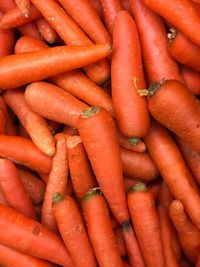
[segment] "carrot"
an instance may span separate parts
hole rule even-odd
[[[113,231],[112,226],[109,215],[109,211],[105,200],[102,193],[99,189],[93,189],[87,193],[84,197],[82,201],[83,212],[87,223],[87,228],[89,237],[93,247],[99,266],[104,267],[117,267],[115,266],[121,267],[123,266],[122,262],[117,245],[117,242]]]
[[[29,140],[25,138],[17,136],[8,136],[0,134],[0,156],[11,160],[16,163],[23,165],[33,170],[35,170],[44,174],[49,172],[51,168],[51,158],[42,153],[41,151],[37,149],[33,143]]]
[[[114,230],[115,236],[117,243],[119,252],[122,258],[123,257],[127,256],[127,254],[125,242],[123,235],[122,228],[118,227],[120,228],[117,228]]]
[[[161,18],[156,14],[144,5],[142,0],[130,0],[132,11],[137,27],[141,44],[144,66],[146,71],[147,77],[149,82],[156,82],[164,78],[169,79],[176,79],[182,81],[178,66],[174,59],[170,55],[168,51],[168,47],[165,27],[163,22]]]
[[[39,51],[43,49],[48,48],[48,47],[45,43],[40,40],[37,39],[30,36],[23,36],[17,40],[15,44],[15,52],[16,54],[21,53],[37,51]]]
[[[45,182],[46,185],[48,183],[49,175],[49,174],[39,173],[39,175],[43,182]]]
[[[141,88],[145,88],[144,77],[142,67],[142,62],[140,44],[136,26],[131,16],[127,11],[122,11],[116,16],[113,33],[113,49],[111,69],[112,87],[112,92],[113,104],[116,112],[117,122],[120,130],[125,136],[132,137],[142,137],[147,134],[150,122],[146,99],[138,94],[137,88],[134,84],[134,79],[136,79],[138,85],[137,86]]]
[[[130,4],[130,0],[125,0],[121,1],[124,9],[126,10],[131,14],[132,13]]]
[[[35,176],[29,172],[18,168],[18,172],[20,179],[23,184],[25,189],[30,196],[30,197],[32,200],[33,204],[38,204],[42,202],[44,198],[44,195],[46,188],[45,184],[39,179]]]
[[[93,250],[89,241],[84,224],[76,204],[70,196],[64,196],[60,194],[53,194],[53,210],[58,226],[59,230],[67,248],[72,258],[73,263],[77,267],[88,267],[86,266],[96,267],[97,265]]]
[[[126,267],[131,267],[131,266],[128,262],[124,261],[123,262],[123,266]]]
[[[191,93],[195,95],[199,95],[200,93],[200,73],[186,66],[182,65],[181,68],[181,73],[185,83],[188,89]]]
[[[4,11],[2,12],[7,12],[9,10],[14,9],[12,8],[16,7],[15,1],[13,0],[8,0],[6,1],[1,1],[0,4],[0,10]]]
[[[111,51],[110,45],[95,45],[90,47],[66,46],[54,47],[41,50],[41,51],[19,54],[11,55],[4,57],[0,59],[0,87],[3,89],[9,89],[13,88],[18,87],[27,83],[47,78],[54,75],[80,67],[99,60],[109,55]],[[44,57],[45,58],[49,59],[44,61]]]
[[[149,89],[149,93],[151,96],[148,102],[148,106],[151,113],[154,118],[181,138],[186,142],[190,143],[194,148],[196,150],[200,152],[200,143],[197,141],[200,136],[200,104],[196,99],[189,91],[185,85],[178,81],[174,80],[165,80],[160,82],[152,84]]]
[[[29,17],[25,17],[21,12],[18,7],[14,7],[11,9],[9,8],[5,14],[3,16],[0,21],[0,28],[3,29],[7,29],[12,28],[23,25],[25,24],[41,17],[41,13],[32,5],[30,6]]]
[[[160,172],[160,173],[171,192],[175,198],[183,202],[185,208],[193,223],[200,227],[200,209],[199,211],[200,199],[199,193],[197,190],[192,176],[188,168],[185,163],[181,154],[177,146],[165,128],[155,122],[152,122],[150,130],[144,140],[148,150]]]
[[[72,127],[77,127],[79,117],[83,109],[87,108],[86,104],[80,101],[70,94],[69,93],[54,85],[46,82],[36,82],[27,86],[25,93],[25,98],[26,102],[31,109],[35,112],[46,118],[62,123],[64,123]]]
[[[141,179],[146,181],[150,181],[155,179],[158,175],[158,171],[154,163],[151,158],[147,152],[141,153],[139,153],[122,148],[120,149],[121,155],[121,159],[122,163],[123,173],[133,179]]]
[[[129,215],[126,200],[122,174],[122,166],[120,156],[120,151],[116,135],[114,122],[109,114],[103,108],[95,107],[91,107],[83,111],[78,122],[78,129],[84,146],[87,153],[95,175],[98,182],[113,213],[113,214],[120,224],[121,224],[129,219]]]
[[[26,266],[33,267],[52,267],[54,266],[52,263],[44,261],[41,260],[21,253],[13,249],[6,246],[4,246],[0,244],[0,259],[1,265],[2,263],[4,267],[9,267],[13,266],[18,267],[28,267]]]
[[[19,136],[30,139],[29,135],[25,129],[20,122],[18,125],[18,136]]]
[[[90,5],[92,6],[95,11],[102,20],[103,17],[102,10],[99,0],[89,0]]]
[[[57,33],[53,30],[48,22],[43,18],[40,18],[36,20],[36,24],[41,34],[46,41],[51,44],[51,43],[55,43],[57,41],[58,37]]]
[[[146,266],[150,267],[157,266],[165,266],[165,262],[161,238],[161,233],[159,223],[158,215],[156,209],[154,200],[152,194],[148,191],[146,185],[141,183],[139,183],[129,189],[128,200],[128,205],[130,212],[133,224],[139,244]]]
[[[0,110],[0,134],[5,134],[6,130],[6,120],[4,111],[1,109]]]
[[[168,34],[168,44],[169,42],[168,48],[171,55],[171,56],[179,62],[192,68],[198,71],[200,71],[200,66],[199,62],[200,58],[200,49],[198,45],[194,44],[184,36],[181,32],[172,28],[170,29],[171,33]]]
[[[98,44],[104,44],[111,43],[111,39],[109,34],[106,29],[101,20],[95,11],[90,4],[91,3],[87,0],[76,0],[72,1],[62,0],[58,0],[59,3],[74,20],[93,41]]]
[[[130,223],[124,223],[122,227],[122,230],[127,252],[131,266],[144,267],[145,267],[145,265],[141,251],[139,247],[138,241],[136,237],[133,229]]]
[[[150,1],[146,0],[143,0],[144,4],[166,19],[172,25],[181,31],[182,31],[185,36],[193,42],[197,44],[198,45],[200,45],[200,35],[198,30],[200,26],[200,18],[193,5],[191,1],[187,0],[179,0],[175,1],[171,0],[167,2],[164,0],[154,0]],[[192,29],[191,27],[192,24]],[[193,33],[195,32],[196,34]]]
[[[99,0],[102,8],[104,20],[106,27],[110,34],[112,35],[113,31],[114,24],[116,16],[122,9],[123,11],[123,7],[120,0]]]
[[[27,18],[29,17],[31,2],[30,4],[30,0],[15,0],[15,2],[17,6],[21,12],[24,17]]]
[[[82,199],[87,192],[91,189],[98,185],[96,181],[93,173],[86,153],[84,148],[80,137],[75,135],[76,136],[72,136],[67,139],[67,147],[69,164],[69,168],[73,186],[74,192],[78,199]]]
[[[91,46],[93,43],[87,36],[79,27],[73,19],[66,13],[64,11],[55,1],[51,0],[42,1],[38,0],[31,0],[34,5],[35,5],[52,27],[54,29],[67,45],[87,46]],[[100,84],[104,84],[108,80],[110,76],[110,71],[108,63],[104,60],[105,61],[96,62],[102,59],[105,57],[97,59],[96,61],[90,62],[89,61],[87,65],[91,63],[98,62],[97,63],[85,67],[84,70],[90,78],[95,82]]]
[[[23,126],[31,138],[34,144],[44,153],[49,156],[53,156],[55,153],[55,140],[44,118],[32,111],[26,103],[25,100],[24,95],[24,91],[23,91],[19,89],[15,89],[13,90],[7,91],[4,95],[4,99],[7,104],[13,111],[17,116]]]
[[[159,203],[163,206],[169,211],[170,206],[172,202],[174,199],[174,198],[169,188],[165,182],[163,180],[161,183],[159,194]]]
[[[35,257],[50,261],[67,267],[72,267],[73,265],[70,257],[62,240],[54,233],[44,226],[38,222],[29,218],[18,212],[10,208],[0,205],[0,229],[6,229],[6,231],[2,231],[0,237],[0,244],[17,250],[22,253]]]
[[[177,141],[184,158],[185,159],[187,164],[189,167],[191,172],[198,183],[199,185],[200,183],[200,168],[199,164],[200,160],[200,153],[195,150],[191,145],[185,142],[181,139],[180,138],[176,138],[176,142]]]
[[[165,206],[159,205],[158,208],[158,213],[160,225],[162,241],[164,253],[165,261],[165,266],[168,267],[179,267],[178,261],[176,258],[173,248],[172,236],[171,227],[171,222],[169,218],[168,211],[168,210]]]
[[[39,40],[42,40],[43,37],[41,35],[35,23],[36,22],[31,22],[27,23],[23,25],[17,27],[18,30],[24,35],[25,35],[35,38]]]
[[[9,206],[29,217],[33,219],[36,219],[36,215],[33,207],[32,202],[30,197],[26,191],[21,180],[20,179],[17,169],[13,163],[9,160],[5,159],[0,159],[0,183],[1,191],[2,191]]]
[[[127,191],[128,193],[129,188],[133,186],[139,182],[144,183],[146,182],[141,179],[133,179],[132,177],[124,176],[123,179],[126,193]]]
[[[184,207],[181,201],[175,200],[174,200],[171,205],[170,210],[170,215],[172,220],[175,227],[178,232],[178,236],[182,247],[185,254],[188,258],[188,259],[194,263],[196,262],[198,255],[200,251],[200,232],[198,228],[192,223],[185,213],[184,208]]]
[[[55,217],[53,212],[52,203],[52,197],[55,193],[66,194],[67,183],[68,179],[68,162],[67,151],[66,138],[62,137],[59,137],[57,141],[56,148],[56,153],[52,161],[52,167],[51,172],[50,172],[43,203],[42,212],[42,217],[41,222],[46,226],[53,231],[57,232],[57,226]]]

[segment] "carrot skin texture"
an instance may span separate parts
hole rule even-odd
[[[148,150],[166,184],[167,184],[171,192],[175,198],[183,202],[185,208],[189,216],[193,223],[200,227],[200,212],[199,208],[200,202],[200,198],[199,193],[196,188],[196,185],[190,172],[183,159],[182,155],[179,150],[177,146],[173,140],[170,136],[165,128],[155,122],[152,122],[150,130],[144,140]]]
[[[31,5],[30,0],[15,0],[15,2],[17,6],[20,10],[24,17],[29,17],[30,7]]]
[[[53,263],[47,262],[30,256],[26,254],[26,255],[19,252],[11,248],[4,246],[0,244],[0,261],[3,266],[9,267],[13,266],[18,267],[28,267],[26,266],[33,267],[51,267],[55,266]]]
[[[78,127],[79,133],[91,164],[95,175],[100,187],[101,187],[104,194],[114,215],[118,221],[121,224],[125,221],[129,220],[129,215],[127,206],[123,181],[122,172],[122,168],[120,156],[120,151],[119,146],[117,140],[114,122],[108,112],[101,108],[92,107],[84,111],[83,111],[78,122]],[[98,138],[99,135],[102,138]],[[102,155],[102,150],[103,152],[103,158]],[[91,129],[91,124],[93,126]]]
[[[43,49],[48,48],[47,44],[42,41],[32,37],[28,36],[23,36],[17,40],[15,44],[15,54],[16,54],[22,53],[29,52],[39,51]]]
[[[196,151],[200,152],[200,143],[197,141],[200,137],[200,104],[194,96],[192,95],[184,84],[178,81],[174,80],[165,80],[158,88],[154,95],[149,99],[148,104],[149,109],[153,117],[167,128],[169,129],[186,142],[191,144]],[[165,111],[167,107],[167,112]]]
[[[182,78],[178,66],[176,62],[170,55],[168,51],[168,46],[165,27],[163,22],[161,18],[157,14],[150,10],[147,6],[143,4],[142,0],[130,0],[133,16],[135,20],[137,27],[141,43],[142,52],[144,65],[149,83],[156,82],[164,78],[167,79],[176,79],[182,82]]]
[[[73,186],[75,195],[79,198],[77,199],[82,199],[89,190],[97,186],[97,183],[89,162],[86,152],[84,148],[80,137],[78,136],[73,136],[68,138],[67,143],[68,158],[69,164],[69,168]]]
[[[55,140],[44,118],[33,112],[26,103],[25,100],[24,95],[24,91],[23,91],[19,89],[13,89],[15,90],[10,90],[5,93],[4,95],[4,99],[5,101],[10,107],[17,116],[23,126],[31,138],[34,144],[44,153],[49,156],[51,156],[55,154]]]
[[[98,262],[101,267],[121,267],[123,266],[122,262],[117,245],[117,241],[116,241],[111,222],[109,215],[109,211],[104,197],[97,192],[96,194],[90,195],[82,200],[82,205],[83,209],[84,217],[86,221],[87,225],[88,234],[91,242]]]
[[[135,191],[133,192],[129,191],[128,196],[128,205],[134,227],[139,244],[145,263],[147,267],[160,266],[165,266],[164,254],[162,245],[161,234],[159,223],[158,215],[156,209],[154,200],[152,195],[150,192],[141,190],[142,191]]]
[[[17,136],[12,136],[0,135],[0,155],[1,157],[9,159],[16,163],[23,165],[31,169],[46,174],[44,173],[49,173],[49,172],[51,168],[51,158],[42,153],[41,151],[37,149],[33,143],[29,140],[25,138]]]
[[[34,220],[30,219],[22,214],[10,208],[0,205],[0,214],[1,212],[0,221],[0,226],[3,230],[5,226],[7,231],[3,231],[0,237],[0,243],[5,246],[8,246],[30,256],[37,257],[42,259],[51,261],[58,264],[71,267],[73,266],[69,255],[66,249],[62,240],[54,233],[38,222]],[[15,240],[15,242],[12,241]]]
[[[182,65],[181,68],[181,73],[183,77],[185,83],[188,89],[191,93],[195,95],[199,95],[200,93],[200,73],[186,66]]]
[[[72,127],[77,127],[79,117],[83,109],[89,107],[84,103],[80,101],[70,94],[55,85],[45,82],[36,82],[27,86],[25,93],[25,98],[26,102],[31,109],[35,112],[48,119],[58,122],[66,124]]]
[[[58,37],[57,33],[53,30],[48,22],[43,18],[40,18],[36,20],[36,24],[38,28],[38,29],[43,37],[47,42],[51,44],[56,42],[58,38]]]
[[[110,45],[95,45],[90,47],[66,46],[54,47],[45,49],[40,51],[21,54],[10,55],[0,59],[0,86],[4,89],[8,89],[15,88],[20,86],[34,81],[41,80],[60,73],[81,67],[88,64],[99,60],[109,55],[111,51]],[[48,58],[49,59],[44,61],[44,58]]]
[[[177,28],[185,34],[191,41],[198,45],[200,45],[200,35],[198,30],[200,26],[200,18],[198,12],[197,12],[192,4],[192,1],[186,0],[181,0],[175,1],[171,0],[167,2],[163,0],[152,0],[154,1],[143,0],[144,4],[146,5],[160,15],[170,22],[170,24]],[[191,28],[191,24],[192,26],[192,31]],[[192,33],[196,32],[196,34]]]
[[[76,204],[70,196],[66,195],[58,202],[53,205],[53,209],[54,215],[56,219],[60,233],[70,254],[73,262],[76,267],[85,267],[89,266],[93,267],[97,267],[97,263],[94,254],[93,250],[87,235],[83,220],[82,221],[81,215]]]
[[[17,28],[21,33],[22,35],[26,35],[37,39],[40,40],[44,39],[43,38],[40,33],[34,21],[33,21],[17,27]]]
[[[149,129],[150,121],[146,98],[140,96],[137,89],[136,85],[134,85],[134,78],[136,81],[138,88],[145,88],[145,84],[143,72],[141,53],[139,38],[135,23],[130,14],[126,11],[122,11],[117,14],[115,21],[113,33],[113,48],[111,68],[112,90],[113,103],[116,113],[117,120],[120,130],[125,136],[132,137],[143,137]]]
[[[14,1],[15,0],[8,0],[6,1],[1,1],[0,4],[0,8],[3,12],[7,12],[9,10],[14,9],[12,8],[16,7],[16,5]]]

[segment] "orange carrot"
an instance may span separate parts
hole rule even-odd
[[[6,120],[4,111],[1,109],[0,110],[0,134],[5,134],[6,132]]]
[[[188,259],[194,263],[196,262],[198,255],[200,251],[200,232],[198,228],[191,222],[185,213],[184,208],[184,207],[181,201],[175,200],[174,200],[171,205],[170,210],[170,215],[173,223],[175,227],[178,232],[178,236],[182,247],[185,254],[188,258]]]
[[[27,86],[25,93],[25,98],[26,102],[31,109],[35,112],[39,114],[44,117],[54,121],[66,124],[72,127],[77,127],[79,117],[83,109],[89,107],[84,103],[80,101],[70,94],[55,85],[45,82],[36,82]]]
[[[130,4],[130,0],[125,0],[121,1],[124,9],[126,10],[131,14],[132,13]]]
[[[29,36],[35,38],[39,40],[42,40],[43,37],[41,35],[35,23],[36,22],[31,22],[27,23],[23,25],[17,27],[18,30],[24,35]]]
[[[117,267],[115,266],[121,267],[123,266],[122,262],[117,245],[117,241],[116,241],[109,215],[109,211],[105,200],[103,196],[102,197],[102,192],[98,189],[93,189],[87,193],[84,197],[82,201],[83,212],[87,223],[88,233],[91,242],[98,262],[101,267]]]
[[[152,195],[146,188],[145,184],[139,183],[129,189],[128,200],[128,204],[132,220],[141,251],[144,258],[145,263],[147,267],[165,266],[165,262],[163,249],[162,245],[161,234],[159,223],[158,215],[156,209],[154,200]]]
[[[87,46],[91,46],[93,43],[87,36],[79,27],[73,19],[66,13],[64,11],[55,1],[51,0],[42,1],[38,0],[31,0],[34,5],[35,5],[52,27],[64,41],[68,45]],[[90,78],[97,83],[103,84],[109,79],[110,75],[110,69],[108,63],[104,60],[88,66],[84,68],[84,70]],[[92,62],[88,62],[88,64],[93,63],[99,60],[104,59],[100,58]]]
[[[122,228],[119,227],[119,228],[114,229],[115,236],[117,243],[119,252],[122,258],[123,257],[127,256],[127,254],[125,242],[123,235]]]
[[[29,17],[30,7],[31,5],[30,0],[15,0],[15,2],[17,6],[20,10],[24,17],[27,18]]]
[[[82,199],[87,192],[91,189],[98,185],[96,181],[93,173],[86,153],[84,148],[80,137],[75,135],[76,136],[72,136],[67,139],[67,147],[69,164],[69,168],[73,186],[74,192],[78,199]]]
[[[44,79],[57,74],[77,68],[81,67],[90,63],[95,62],[109,55],[111,51],[110,45],[95,45],[90,47],[68,46],[63,46],[44,49],[40,51],[21,54],[10,55],[0,59],[0,85],[2,89],[9,89],[17,87],[33,81]],[[45,58],[49,59],[44,61],[44,57]]]
[[[11,90],[6,92],[4,95],[4,99],[5,101],[10,107],[17,116],[23,126],[31,138],[33,142],[41,151],[49,156],[50,156],[54,155],[55,151],[55,141],[53,136],[44,118],[43,118],[39,115],[33,112],[26,103],[24,97],[24,91],[23,91],[19,89],[14,89],[16,90]]]
[[[46,260],[68,267],[73,267],[72,261],[64,244],[60,237],[38,222],[29,218],[18,212],[8,207],[0,205],[0,229],[6,229],[6,231],[2,231],[0,237],[0,244],[15,249],[20,252],[28,255]]]
[[[57,41],[58,37],[57,33],[53,30],[48,22],[43,18],[40,18],[36,20],[36,24],[38,28],[38,29],[43,37],[47,42],[51,44],[51,43],[55,43]]]
[[[146,99],[138,94],[137,85],[140,88],[145,88],[144,73],[143,75],[141,52],[140,43],[136,25],[130,14],[126,11],[120,11],[116,17],[114,26],[113,37],[113,49],[111,69],[112,89],[113,104],[116,112],[117,122],[120,130],[125,136],[132,137],[143,137],[147,132],[149,128],[150,122],[149,114]],[[134,83],[134,79],[136,80],[137,86]]]
[[[93,250],[89,241],[83,221],[79,212],[78,208],[72,198],[68,195],[64,196],[60,194],[53,194],[53,204],[54,202],[53,209],[54,215],[56,219],[60,233],[71,256],[73,262],[76,267],[97,267],[97,265]]]
[[[1,189],[0,192],[0,204],[6,206],[8,206],[7,200],[6,200],[4,195]]]
[[[23,37],[19,38],[15,44],[15,52],[16,54],[21,53],[37,51],[47,48],[49,47],[43,42],[42,41],[32,37],[28,36],[21,36]]]
[[[191,93],[195,95],[199,95],[200,93],[200,73],[186,66],[182,65],[181,68],[181,73],[185,82],[187,86],[187,87]]]
[[[37,149],[33,143],[29,140],[25,138],[17,136],[12,136],[0,135],[0,156],[11,160],[16,163],[23,165],[29,168],[37,171],[43,173],[49,173],[49,172],[51,168],[51,158],[42,153],[41,151]]]
[[[134,179],[130,177],[126,176],[123,177],[125,188],[125,190],[127,193],[130,188],[131,187],[132,187],[139,182],[144,183],[146,182],[140,179]]]
[[[1,1],[0,4],[0,8],[3,12],[7,12],[9,10],[13,9],[16,5],[14,0],[9,0],[5,1]]]
[[[128,176],[134,179],[141,179],[146,181],[150,181],[155,179],[158,175],[158,171],[154,163],[151,158],[147,152],[141,153],[139,153],[122,148],[120,150],[121,154],[121,158],[123,170],[123,173]]]
[[[122,168],[120,156],[120,151],[119,146],[117,140],[114,122],[109,114],[103,108],[95,107],[91,107],[83,111],[78,122],[78,129],[84,146],[87,153],[97,180],[102,190],[115,217],[118,221],[121,224],[129,219],[129,215],[127,206],[123,181],[122,172]]]
[[[45,184],[39,179],[35,176],[29,172],[18,168],[18,171],[20,179],[23,184],[25,189],[30,196],[31,199],[34,204],[38,204],[42,202],[44,198],[44,195],[46,188]]]
[[[102,10],[99,0],[89,0],[90,4],[96,12],[101,19],[103,18]]]

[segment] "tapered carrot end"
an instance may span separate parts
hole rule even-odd
[[[64,197],[64,196],[58,193],[54,194],[53,194],[52,198],[53,202],[53,204],[58,204]]]
[[[83,198],[82,200],[84,201],[88,201],[89,200],[93,197],[99,195],[103,195],[103,193],[99,187],[95,188],[94,188],[90,190],[89,190]]]
[[[136,183],[135,185],[128,189],[130,190],[128,191],[129,193],[136,192],[147,192],[148,190],[145,184],[143,183]]]
[[[82,111],[81,116],[83,118],[88,118],[94,115],[95,115],[95,114],[100,112],[100,108],[98,107],[92,107],[88,108]]]

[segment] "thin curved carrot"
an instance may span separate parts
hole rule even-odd
[[[30,7],[31,5],[30,0],[15,0],[15,3],[20,10],[24,17],[27,18],[29,17]]]
[[[200,73],[186,66],[182,65],[181,68],[181,73],[183,77],[184,81],[187,86],[188,90],[193,94],[195,95],[199,95],[200,93]]]
[[[51,44],[56,42],[58,38],[58,37],[57,33],[53,30],[48,22],[43,18],[40,18],[36,20],[36,24],[38,29],[40,33],[47,42]]]

